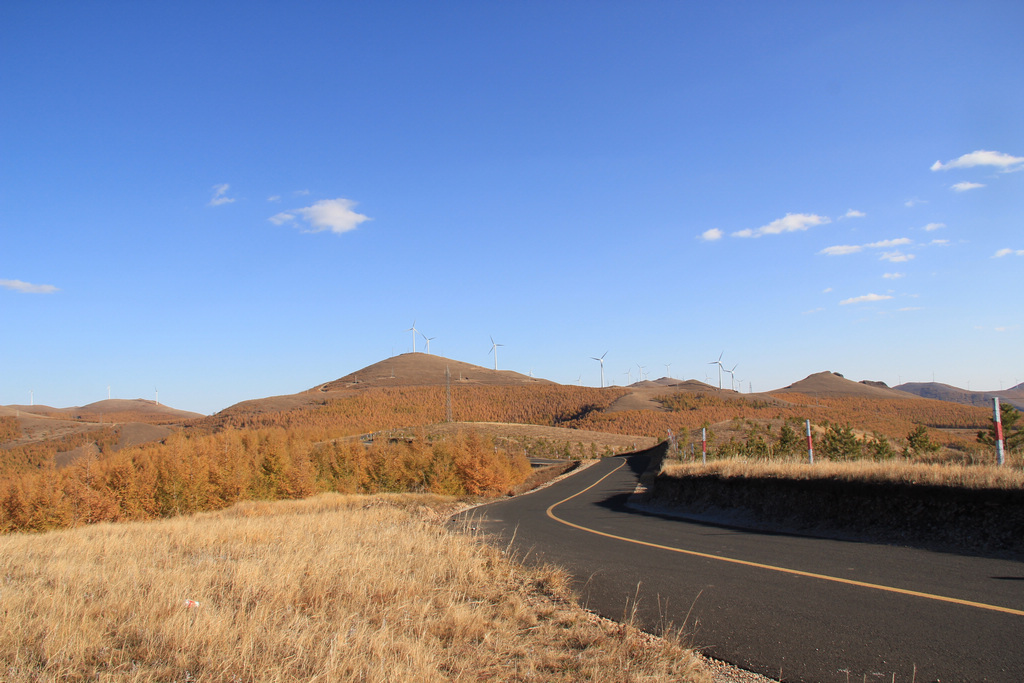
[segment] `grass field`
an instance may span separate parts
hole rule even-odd
[[[812,466],[805,460],[759,460],[744,458],[728,458],[720,460],[711,460],[705,465],[699,462],[664,462],[662,471],[666,476],[677,477],[712,475],[728,478],[828,479],[838,481],[907,484],[975,489],[1024,489],[1024,470],[1018,467],[987,465],[935,464],[916,463],[903,460],[876,461],[860,460],[845,462],[819,460]]]
[[[327,494],[301,501],[240,503],[224,511],[143,523],[102,524],[45,534],[12,534],[0,538],[0,667],[4,681],[481,681],[709,681],[708,674],[676,638],[655,639],[631,627],[600,620],[576,606],[568,592],[566,575],[552,567],[527,569],[470,535],[449,529],[444,522],[457,503],[452,498],[406,494],[367,496]]]

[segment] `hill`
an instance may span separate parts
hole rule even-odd
[[[350,397],[363,390],[377,388],[444,386],[446,382],[446,367],[450,374],[452,386],[557,386],[556,383],[510,371],[499,371],[435,355],[420,352],[401,354],[360,369],[339,378],[298,393],[243,401],[215,414],[217,418],[233,417],[291,410],[322,405],[325,401]]]
[[[896,389],[924,398],[929,398],[938,400],[991,408],[993,397],[997,397],[1020,410],[1024,410],[1024,384],[1018,385],[1008,390],[980,392],[967,390],[943,383],[931,382],[927,383],[905,383],[897,386]]]
[[[555,384],[548,380],[530,377],[511,371],[495,370],[426,353],[407,353],[392,357],[310,390],[324,392],[346,389],[357,389],[371,387],[416,386],[440,386],[446,383],[446,368],[450,373],[452,385],[465,386],[512,386],[536,384]]]
[[[786,393],[798,393],[813,396],[873,398],[880,399],[904,399],[913,398],[905,392],[890,388],[879,382],[856,382],[848,379],[837,373],[826,371],[810,375],[806,378],[784,388],[770,392],[771,394]]]
[[[57,408],[44,405],[15,405],[0,407],[0,415],[20,415],[24,414],[53,419],[92,422],[135,422],[153,424],[168,424],[182,422],[203,417],[201,414],[177,409],[145,399],[107,399],[79,407]]]

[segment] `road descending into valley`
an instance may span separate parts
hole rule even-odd
[[[636,512],[625,505],[649,459],[645,454],[609,458],[536,492],[479,507],[463,515],[497,543],[511,543],[521,559],[559,564],[572,573],[584,606],[616,620],[632,613],[643,628],[656,631],[665,624],[684,627],[693,646],[715,658],[782,680],[832,682],[1024,681],[1024,563],[876,544],[751,531]]]

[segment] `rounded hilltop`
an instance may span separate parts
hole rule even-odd
[[[531,377],[512,371],[491,369],[435,355],[417,352],[394,356],[309,390],[311,392],[326,392],[374,387],[423,386],[445,385],[447,368],[452,384],[482,386],[509,386],[539,384],[554,384],[548,380]]]

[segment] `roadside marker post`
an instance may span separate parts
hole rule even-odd
[[[997,462],[998,466],[1003,466],[1005,461],[1003,433],[1002,428],[1000,402],[999,397],[993,397],[994,413],[993,418],[995,429],[995,435]]]
[[[808,418],[806,421],[806,432],[808,449],[809,459],[809,464],[814,465],[814,459],[813,442],[810,421]]]
[[[706,428],[702,428],[702,461],[705,466],[707,463],[707,459],[706,436]]]

